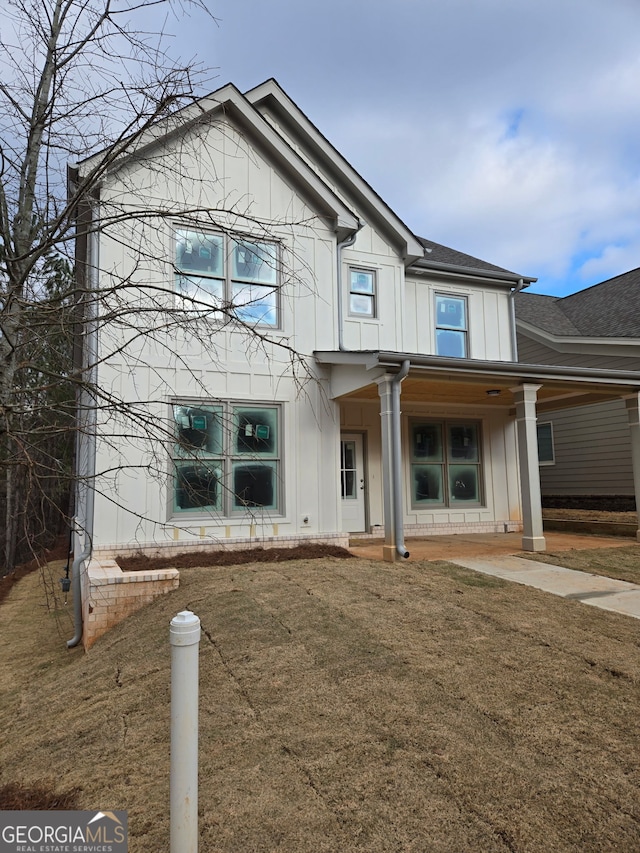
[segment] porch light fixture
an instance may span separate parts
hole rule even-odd
[[[501,389],[490,389],[486,391],[487,396],[492,397],[496,397],[501,395]]]

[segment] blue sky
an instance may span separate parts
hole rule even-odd
[[[212,88],[230,81],[245,90],[272,76],[415,233],[540,280],[531,290],[558,295],[573,292],[640,265],[640,4],[635,0],[322,0],[209,0],[217,24],[200,17],[186,18],[176,25],[176,48],[191,52],[216,71]]]

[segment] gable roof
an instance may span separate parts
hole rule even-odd
[[[620,338],[640,338],[640,267],[565,297],[556,297],[533,294],[518,294],[515,303],[517,320],[557,337]]]
[[[293,179],[320,213],[334,222],[339,241],[358,231],[362,224],[359,213],[389,236],[405,263],[417,269],[493,278],[511,286],[520,281],[527,285],[537,279],[524,276],[421,237],[417,237],[315,126],[272,77],[243,94],[232,84],[227,84],[210,94],[147,127],[138,137],[120,142],[120,151],[104,160],[106,168],[100,167],[109,148],[85,158],[76,166],[81,178],[98,165],[102,176],[114,172],[131,158],[148,155],[174,136],[179,137],[191,126],[199,126],[222,115],[227,116],[280,168]],[[285,130],[289,139],[270,121],[272,116]],[[323,178],[322,171],[342,196]]]
[[[109,167],[104,172],[114,172],[132,157],[147,156],[171,137],[183,134],[186,128],[212,120],[220,114],[227,116],[255,142],[259,144],[264,153],[287,174],[296,181],[303,192],[321,214],[334,220],[339,240],[357,231],[360,225],[358,217],[327,184],[288,144],[239,91],[234,85],[228,84],[209,95],[149,127],[128,147],[123,142],[123,153],[109,162]],[[101,162],[104,151],[84,159],[79,165],[81,177]]]
[[[420,242],[406,225],[329,141],[279,85],[275,79],[271,78],[245,93],[245,97],[259,112],[273,115],[312,161],[320,163],[325,173],[340,191],[356,202],[358,207],[363,209],[364,216],[390,236],[404,259],[409,263],[423,256],[423,248]]]

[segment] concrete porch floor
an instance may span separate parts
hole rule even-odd
[[[410,554],[409,561],[432,560],[452,560],[456,558],[467,558],[515,555],[522,553],[521,541],[522,533],[499,533],[495,534],[460,534],[406,539],[405,544]],[[545,531],[546,550],[551,552],[576,549],[607,548],[623,547],[638,543],[636,539],[621,537],[609,537]],[[379,560],[383,560],[383,540],[358,540],[357,536],[350,540],[349,550],[358,557]]]

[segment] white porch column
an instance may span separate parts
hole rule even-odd
[[[385,542],[383,549],[384,560],[392,562],[397,559],[394,521],[393,470],[393,452],[392,403],[392,385],[393,375],[386,374],[377,380],[380,403],[383,499]]]
[[[516,418],[520,471],[520,475],[523,515],[523,526],[522,549],[529,551],[546,551],[546,543],[543,533],[541,498],[536,422],[536,410],[537,392],[542,385],[524,383],[511,389],[516,403]]]
[[[634,490],[636,501],[636,508],[640,511],[640,393],[635,393],[633,397],[626,400],[626,404],[630,429]],[[640,542],[640,529],[637,529],[636,537]]]

